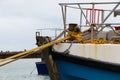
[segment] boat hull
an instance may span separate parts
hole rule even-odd
[[[67,52],[65,51],[69,49],[69,54],[82,57],[89,58],[101,61],[113,63],[117,63],[120,64],[120,57],[119,59],[120,53],[120,45],[118,44],[87,44],[73,43],[61,43],[58,45],[54,45],[53,47],[54,51],[61,52]],[[71,44],[71,48],[70,46]]]
[[[42,75],[40,74],[44,75],[48,75],[48,70],[46,66],[45,62],[36,62],[36,64],[38,75]]]
[[[104,62],[99,61],[90,59],[88,58],[79,57],[68,54],[61,53],[55,52],[52,53],[54,59],[56,62],[57,67],[60,78],[60,80],[120,80],[120,65],[116,64],[115,64]]]

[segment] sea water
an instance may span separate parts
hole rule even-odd
[[[0,67],[0,80],[50,80],[49,76],[47,75],[38,75],[36,67],[35,62],[40,62],[40,61],[39,57],[38,59],[21,59],[11,63],[4,66]]]

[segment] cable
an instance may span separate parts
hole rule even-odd
[[[68,46],[68,50],[67,48],[63,53],[65,54],[69,54],[70,51],[69,51],[72,46],[73,42],[74,41],[72,41],[69,47]]]
[[[33,73],[36,68],[37,67],[33,68],[33,69],[30,73],[30,75]]]

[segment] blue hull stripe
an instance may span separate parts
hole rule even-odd
[[[86,59],[82,59],[79,57],[80,58],[76,57],[75,57],[71,55],[67,55],[59,53],[55,53],[54,52],[53,57],[56,62],[57,67],[59,75],[60,75],[60,80],[120,80],[120,75],[119,68],[120,70],[120,65],[115,64],[105,63],[103,62],[104,65],[102,65],[102,62],[97,61],[93,61],[88,59],[84,60]],[[83,62],[84,61],[86,62]],[[98,65],[99,64],[101,65]]]
[[[56,60],[58,71],[60,75],[61,80],[120,80],[120,73],[113,72],[100,69],[93,68],[77,64],[71,63],[72,62],[68,62],[61,60]]]

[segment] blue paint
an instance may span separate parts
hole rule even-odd
[[[80,65],[81,64],[76,64],[69,62],[61,60],[56,60],[57,68],[60,75],[60,80],[120,80],[120,73],[113,72],[105,70],[94,68],[86,66]]]
[[[48,74],[48,70],[45,63],[41,62],[36,62],[36,65],[38,74]]]

